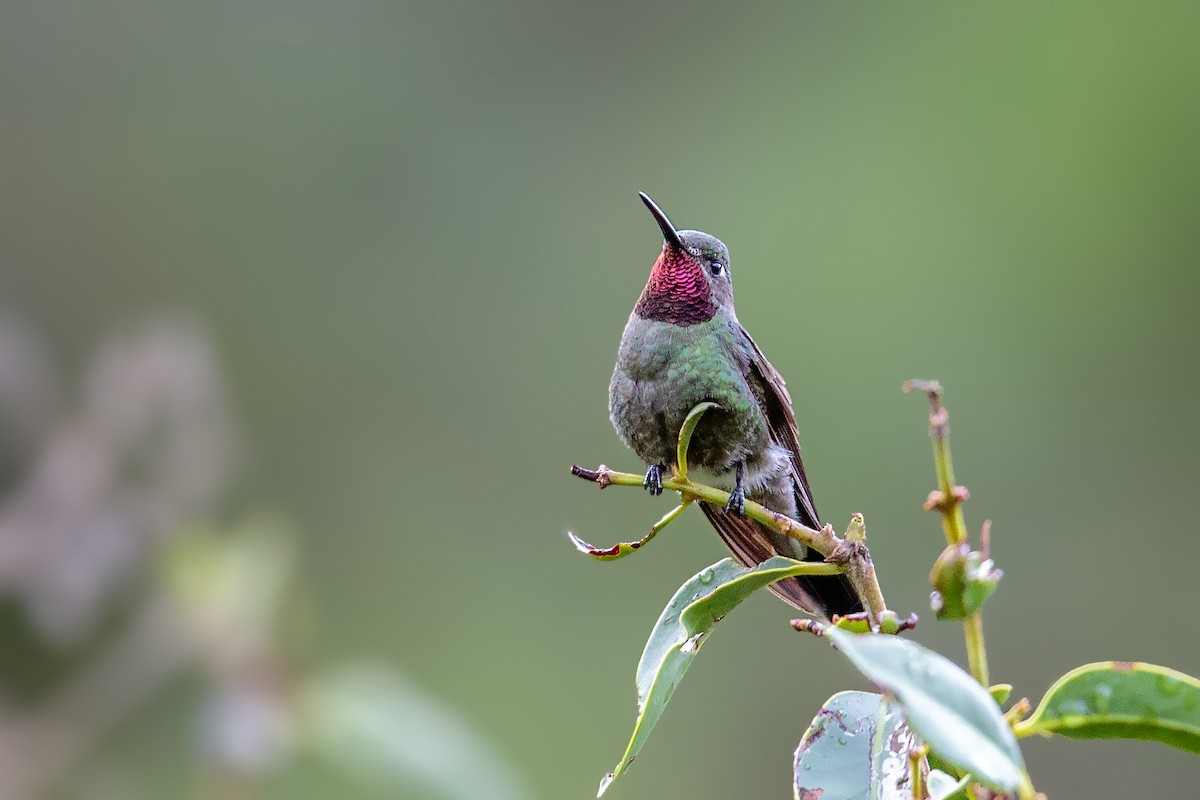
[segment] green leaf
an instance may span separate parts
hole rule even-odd
[[[913,729],[942,760],[961,772],[970,772],[977,781],[994,789],[1009,792],[1028,786],[1022,756],[1013,733],[990,694],[968,674],[948,659],[911,641],[877,634],[853,634],[831,627],[826,633],[842,653],[870,680],[901,704]]]
[[[721,408],[719,404],[711,401],[705,401],[694,406],[686,417],[679,434],[677,445],[677,465],[680,480],[687,480],[687,470],[688,466],[687,455],[692,435],[704,414],[710,409]]]
[[[966,787],[970,780],[969,775],[957,780],[952,776],[942,771],[935,769],[931,769],[927,778],[927,789],[930,800],[969,800],[969,796],[966,791]]]
[[[1124,738],[1158,741],[1193,753],[1200,753],[1200,679],[1165,667],[1137,662],[1106,661],[1082,666],[1064,675],[1050,688],[1033,714],[1015,726],[1018,736],[1058,734],[1077,739]]]
[[[1011,695],[1013,687],[1011,684],[1004,683],[993,685],[987,688],[989,693],[997,704],[997,705],[1002,706],[1007,702]]]
[[[898,706],[886,701],[882,695],[856,691],[845,691],[832,696],[822,707],[801,740],[795,755],[794,770],[794,787],[796,800],[857,800],[862,797],[874,800],[912,800],[908,752],[920,744],[910,730]]]
[[[838,568],[828,564],[797,561],[777,556],[751,569],[742,566],[728,557],[698,573],[680,587],[658,619],[646,644],[637,669],[638,715],[630,742],[618,765],[602,779],[597,796],[602,796],[612,781],[626,770],[640,751],[706,636],[718,621],[756,590],[781,579],[798,575],[835,574]]]

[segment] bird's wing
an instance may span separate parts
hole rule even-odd
[[[757,379],[755,388],[768,423],[772,443],[784,447],[791,455],[791,468],[798,512],[798,522],[818,530],[821,526],[804,469],[792,401],[783,378],[767,359],[748,332],[739,326],[740,333],[751,350],[750,370],[751,377]]]
[[[796,502],[798,521],[816,530],[821,527],[805,474],[791,398],[783,378],[767,359],[749,334],[739,325],[740,334],[748,346],[750,361],[747,377],[767,419],[771,443],[784,448],[791,454],[791,481]],[[842,575],[785,579],[771,585],[770,589],[787,602],[806,612],[817,614],[844,614],[858,610],[861,606],[848,580]],[[753,567],[781,551],[774,543],[781,535],[748,518],[734,516],[721,508],[702,503],[701,508],[726,545],[743,564]],[[823,557],[814,551],[808,551],[808,560],[821,561]]]

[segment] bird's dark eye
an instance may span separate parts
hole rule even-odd
[[[723,268],[723,264],[719,261],[711,261],[709,265],[710,269],[713,275],[718,275],[722,272]]]

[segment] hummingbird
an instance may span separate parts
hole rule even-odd
[[[647,466],[644,485],[652,495],[661,495],[663,473],[677,466],[676,441],[689,410],[704,401],[716,402],[696,426],[688,451],[689,476],[731,492],[725,508],[701,501],[700,508],[732,553],[746,566],[754,566],[777,554],[800,560],[822,561],[821,554],[743,515],[747,496],[816,530],[821,527],[803,465],[791,398],[783,379],[738,320],[735,313],[730,258],[726,244],[708,233],[678,229],[644,191],[638,194],[660,228],[665,242],[623,332],[609,393],[609,415],[618,434]],[[790,604],[818,617],[851,613],[862,608],[845,575],[793,577],[770,585],[771,591]]]

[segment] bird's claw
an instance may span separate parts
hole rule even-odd
[[[740,485],[733,490],[726,506],[726,512],[734,515],[738,517],[744,517],[745,513],[745,492]]]
[[[658,465],[651,465],[647,471],[642,485],[649,491],[652,496],[662,495],[663,487],[661,475],[661,467]]]

